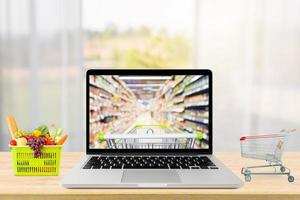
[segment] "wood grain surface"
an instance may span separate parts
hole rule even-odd
[[[116,199],[120,200],[127,199],[132,199],[136,200],[141,199],[145,200],[150,199],[158,199],[162,200],[175,199],[185,199],[183,200],[196,199],[215,200],[220,199],[225,200],[230,199],[234,200],[239,199],[253,199],[258,200],[262,199],[267,200],[272,199],[281,200],[294,199],[300,200],[300,153],[296,152],[288,152],[283,155],[285,164],[292,170],[292,174],[295,178],[295,182],[290,184],[287,180],[287,176],[253,176],[251,182],[247,182],[241,189],[67,189],[60,187],[59,182],[63,177],[79,160],[86,155],[83,153],[75,153],[67,152],[63,153],[60,175],[55,177],[18,177],[13,175],[11,153],[7,152],[0,152],[0,200],[11,199],[15,200],[20,199],[41,199],[45,200],[50,199],[94,199],[109,200]],[[263,164],[258,160],[242,159],[239,153],[223,152],[225,153],[216,153],[216,156],[222,161],[236,174],[244,181],[244,177],[240,174],[241,167],[248,165]]]

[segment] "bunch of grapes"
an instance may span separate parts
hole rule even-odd
[[[28,145],[32,148],[30,149],[34,150],[34,156],[35,158],[40,157],[42,153],[41,152],[42,147],[45,145],[45,138],[43,137],[37,137],[39,138],[32,137],[34,138],[30,138],[28,141]]]

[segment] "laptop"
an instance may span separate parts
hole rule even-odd
[[[169,69],[159,70],[139,69],[133,70],[117,69],[113,70],[101,69],[94,69],[86,71],[86,157],[77,164],[61,181],[61,186],[68,188],[237,188],[243,185],[240,179],[213,155],[212,105],[213,99],[212,93],[213,89],[212,74],[211,70],[189,69]]]

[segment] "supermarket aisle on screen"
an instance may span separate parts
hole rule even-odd
[[[162,148],[164,143],[168,143],[175,138],[143,138],[142,135],[181,134],[196,134],[201,135],[202,141],[195,140],[190,144],[190,140],[183,137],[178,139],[178,144],[186,144],[179,146],[169,146],[169,148],[208,148],[208,123],[208,77],[204,75],[185,75],[163,76],[123,76],[95,75],[90,77],[90,83],[89,87],[90,97],[90,148],[113,148],[105,138],[112,135],[120,135],[113,142],[124,141],[131,142],[127,135],[132,135],[136,134],[142,136],[137,140],[141,144],[140,148],[145,148],[147,144],[152,144],[152,148]],[[122,134],[126,138],[120,138]]]

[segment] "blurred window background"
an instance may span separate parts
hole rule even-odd
[[[88,68],[209,68],[214,71],[214,143],[216,151],[239,151],[239,137],[243,135],[277,131],[283,128],[300,128],[300,86],[300,0],[227,0],[223,1],[199,0],[143,0],[22,0],[0,0],[0,150],[7,150],[9,139],[5,116],[11,114],[15,116],[21,128],[31,129],[42,123],[50,124],[54,123],[63,127],[70,137],[65,149],[72,151],[84,151],[85,126],[84,73]],[[300,150],[298,143],[300,137],[298,133],[291,142],[289,150]]]
[[[82,51],[81,8],[81,0],[26,0],[22,1],[16,0],[0,0],[0,32],[1,36],[0,45],[0,117],[1,122],[0,137],[0,150],[7,150],[10,137],[6,123],[6,116],[11,113],[16,119],[20,129],[30,130],[44,123],[48,125],[55,124],[64,128],[66,133],[72,135],[66,146],[66,150],[76,150],[83,149],[83,129],[85,120],[83,114],[83,81],[84,75]]]
[[[194,33],[195,29],[195,0],[153,0],[149,1],[131,0],[83,0],[83,19],[84,43],[84,51],[85,65],[89,67],[100,66],[103,68],[150,68],[182,67],[192,66],[193,62]]]

